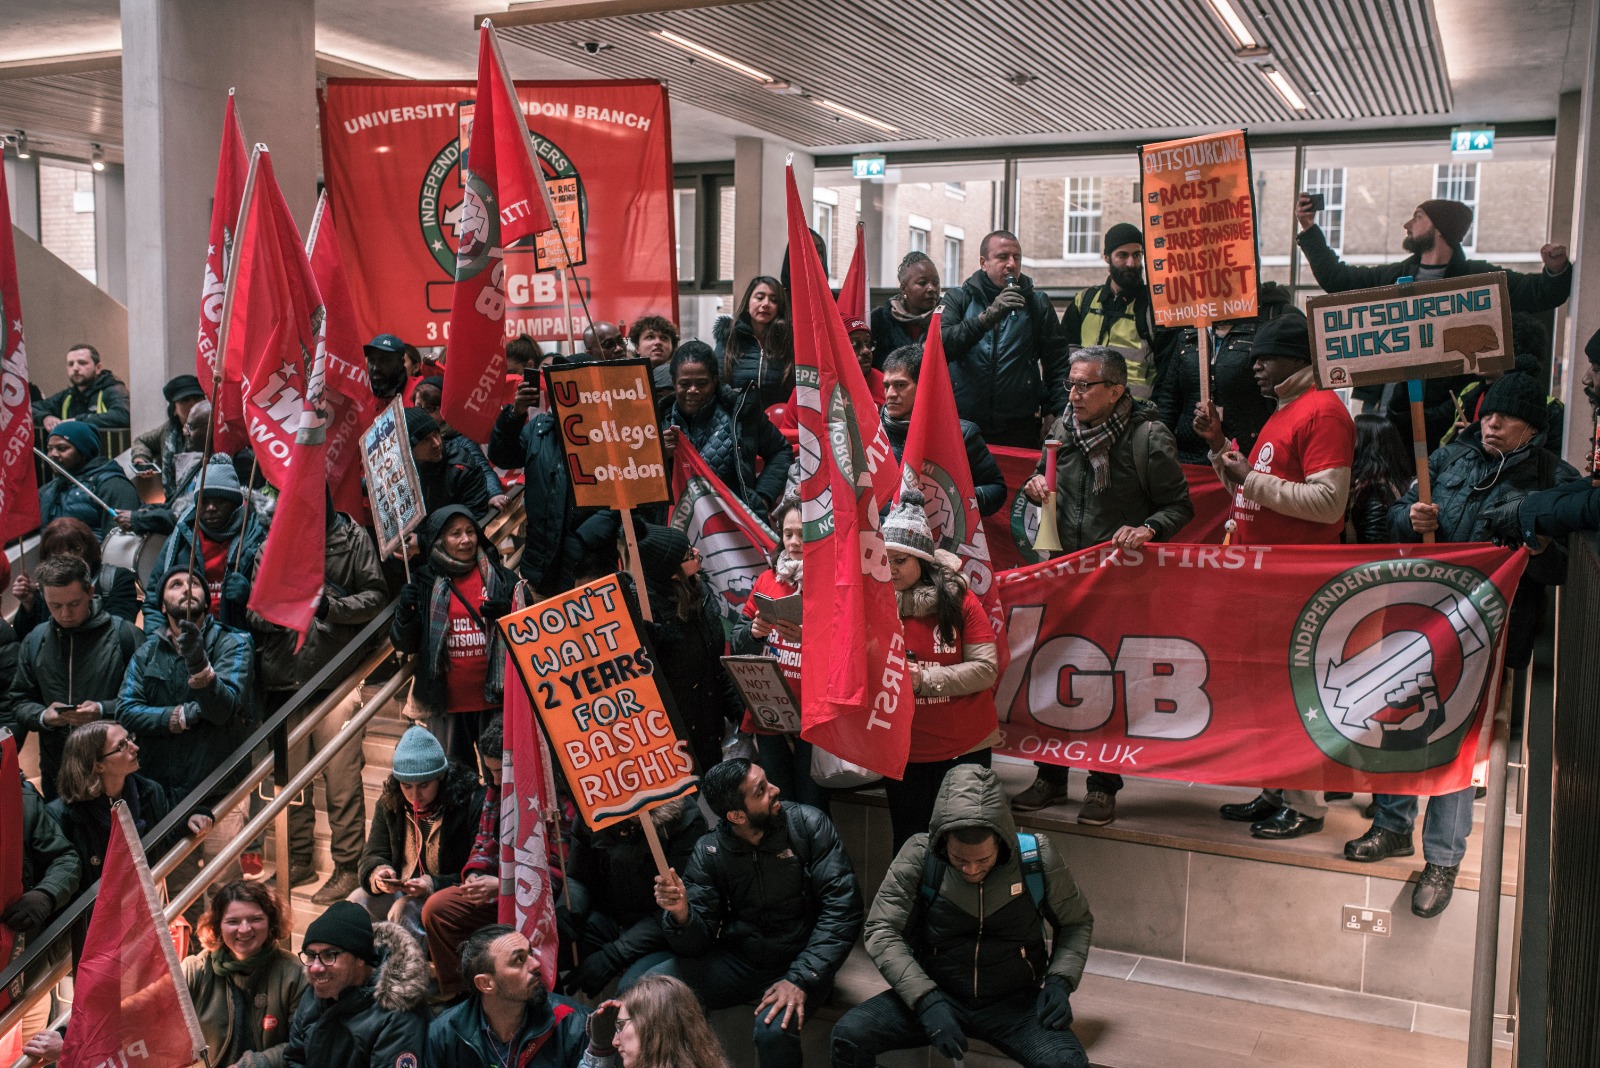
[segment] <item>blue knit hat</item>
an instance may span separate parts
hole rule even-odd
[[[244,498],[240,481],[236,469],[231,461],[217,462],[213,456],[213,460],[205,473],[205,484],[201,497],[217,497],[241,504]]]
[[[80,421],[70,420],[57,423],[49,432],[49,437],[60,437],[68,441],[85,462],[96,459],[100,456],[100,444],[98,432],[90,425]]]
[[[392,773],[397,782],[410,784],[421,783],[443,778],[448,769],[448,762],[444,749],[435,736],[424,727],[412,726],[402,736],[394,751],[392,763]]]

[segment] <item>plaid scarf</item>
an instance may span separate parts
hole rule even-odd
[[[441,677],[448,661],[447,642],[451,601],[453,580],[450,574],[436,573],[430,595],[428,621],[424,651],[432,658],[434,677]],[[504,678],[504,659],[500,647],[498,628],[490,621],[481,621],[488,642],[486,649],[488,668],[485,686],[485,700],[494,706],[500,703]],[[480,549],[476,557],[476,566],[482,579],[486,599],[493,600],[493,595],[498,592],[498,579],[484,551]],[[462,575],[473,567],[445,557],[452,569],[459,567]],[[442,552],[436,551],[432,562],[437,566],[441,565]],[[471,611],[481,616],[481,606],[471,606]]]
[[[1085,429],[1078,424],[1074,410],[1069,405],[1063,414],[1063,422],[1073,441],[1089,460],[1094,474],[1094,492],[1098,494],[1106,489],[1109,479],[1109,451],[1111,446],[1125,431],[1133,406],[1132,397],[1125,392],[1107,419],[1097,426]]]

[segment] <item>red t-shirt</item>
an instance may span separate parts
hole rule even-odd
[[[1352,467],[1355,432],[1352,417],[1336,393],[1313,387],[1273,413],[1260,432],[1250,456],[1252,469],[1291,482],[1304,482],[1308,476],[1326,470]],[[1343,515],[1327,523],[1315,523],[1272,511],[1259,503],[1245,499],[1241,488],[1234,495],[1232,514],[1238,525],[1233,541],[1238,544],[1339,544],[1345,523]]]
[[[203,559],[208,589],[210,596],[209,611],[214,617],[219,612],[222,583],[228,569],[231,541],[216,542],[201,530],[200,535],[200,554]]]
[[[997,729],[999,718],[991,689],[962,696],[917,696],[908,761],[919,763],[949,760],[972,751]],[[907,651],[915,654],[921,664],[953,665],[962,662],[962,645],[994,643],[995,637],[987,615],[979,599],[969,590],[965,595],[962,607],[962,632],[951,646],[938,642],[936,632],[937,615],[902,618]]]
[[[765,640],[791,690],[798,701],[801,696],[801,647],[799,643],[791,643],[773,629]],[[754,581],[751,594],[741,610],[746,619],[757,619],[755,594],[759,593],[769,598],[778,599],[798,592],[796,588],[780,580],[770,569],[761,573]],[[740,728],[748,733],[770,733],[760,729],[753,715],[747,710]]]
[[[449,616],[445,637],[447,658],[446,666],[447,706],[449,712],[475,711],[488,707],[484,694],[488,670],[487,637],[469,613],[462,600],[481,616],[484,588],[480,573],[475,568],[466,575],[454,581],[456,595],[450,597]]]

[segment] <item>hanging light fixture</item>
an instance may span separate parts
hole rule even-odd
[[[99,144],[91,144],[91,169],[97,173],[105,171],[106,166],[103,152]]]

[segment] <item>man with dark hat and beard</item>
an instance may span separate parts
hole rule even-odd
[[[363,346],[367,367],[369,387],[380,405],[385,405],[402,394],[408,383],[408,374],[405,355],[407,345],[394,334],[379,334]]]
[[[251,590],[249,578],[266,537],[266,524],[255,506],[246,506],[244,492],[231,459],[216,453],[205,470],[205,484],[197,499],[177,513],[174,527],[157,563],[156,571],[163,574],[179,566],[187,568],[193,554],[195,570],[206,578],[211,593],[209,612],[228,626],[245,627],[245,613]],[[146,635],[158,634],[163,627],[161,589],[152,583],[145,596],[143,618]],[[199,550],[190,550],[198,527]]]
[[[1062,315],[1062,331],[1070,348],[1107,347],[1121,353],[1128,366],[1127,392],[1136,400],[1150,400],[1156,380],[1179,337],[1179,331],[1156,327],[1147,283],[1143,273],[1144,250],[1142,233],[1136,225],[1124,222],[1111,226],[1104,236],[1102,255],[1110,270],[1105,285],[1084,287]]]
[[[203,389],[196,375],[185,374],[174,377],[163,386],[163,395],[167,402],[167,420],[135,438],[131,448],[135,477],[141,479],[159,477],[165,498],[171,499],[177,488],[177,477],[173,458],[187,449],[185,425],[190,413],[197,403],[206,398]]]

